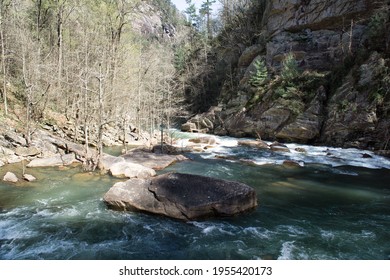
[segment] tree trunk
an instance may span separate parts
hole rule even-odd
[[[7,71],[6,64],[6,60],[5,49],[6,47],[4,35],[4,23],[3,16],[4,10],[3,12],[3,7],[1,4],[0,17],[0,31],[1,41],[1,45],[2,53],[1,51],[2,61],[3,83],[2,95],[3,97],[5,115],[8,115],[8,111],[7,92],[7,88],[6,83],[7,85],[7,80],[6,69]]]
[[[140,136],[141,128],[141,68],[142,64],[141,60],[142,58],[142,54],[140,54],[139,59],[138,67],[139,67],[138,71],[137,88],[138,101],[137,114],[137,122],[138,136],[138,140],[140,140],[141,134]]]
[[[59,9],[57,15],[57,35],[58,39],[57,44],[58,54],[58,58],[57,89],[57,104],[58,110],[60,108],[60,104],[62,88],[62,84],[61,79],[62,81],[63,61],[63,7],[62,5],[57,9]]]
[[[99,83],[98,104],[99,102],[98,117],[98,138],[97,147],[98,151],[97,156],[97,165],[99,169],[102,169],[101,160],[102,160],[103,148],[103,144],[102,140],[103,132],[104,106],[103,100],[104,92],[103,81],[104,79],[102,71],[102,66],[100,62],[99,67],[99,77],[98,79]]]

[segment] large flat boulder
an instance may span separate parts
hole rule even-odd
[[[18,147],[15,149],[15,153],[16,155],[26,157],[31,156],[35,156],[40,154],[41,152],[42,151],[38,148],[34,146],[30,146],[32,147]]]
[[[110,172],[112,176],[119,178],[147,178],[155,176],[156,174],[155,170],[151,168],[149,168],[139,164],[128,162],[117,162],[110,167]]]
[[[105,170],[110,170],[113,165],[117,163],[124,162],[125,162],[124,158],[120,157],[118,157],[106,154],[103,154],[101,161],[102,168]]]
[[[136,150],[128,153],[128,154],[121,156],[127,162],[135,163],[151,168],[155,170],[161,170],[177,162],[187,160],[186,156],[180,155],[158,154],[144,151],[140,150]]]
[[[64,166],[71,165],[75,163],[79,163],[80,162],[76,159],[75,154],[71,153],[72,154],[58,155],[47,158],[38,158],[31,161],[27,166],[28,167],[47,167]]]
[[[114,210],[129,211],[139,211],[162,215],[182,220],[191,220],[208,217],[219,216],[232,216],[252,209],[257,206],[257,197],[254,189],[242,183],[195,175],[176,173],[169,173],[149,179],[131,179],[125,182],[116,183],[104,196],[104,200],[107,205]]]

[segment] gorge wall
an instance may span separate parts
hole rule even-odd
[[[209,111],[194,117],[183,126],[183,130],[193,130],[239,137],[260,137],[267,140],[291,141],[295,142],[383,150],[390,149],[390,105],[389,4],[384,1],[348,0],[269,0],[266,4],[260,28],[254,37],[253,44],[242,45],[237,42],[237,49],[226,49],[219,47],[217,51],[218,61],[216,65],[217,72],[225,69],[226,77],[221,83],[218,101]],[[253,83],[253,79],[259,68],[259,60],[266,65],[267,78],[259,84]],[[294,68],[285,65],[290,55],[294,58]]]

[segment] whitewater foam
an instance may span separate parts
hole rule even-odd
[[[247,154],[244,159],[251,160],[258,165],[273,164],[280,165],[286,160],[293,160],[300,163],[315,164],[322,164],[334,167],[347,166],[362,167],[372,169],[379,169],[383,168],[390,169],[390,160],[381,156],[377,155],[371,151],[361,150],[354,148],[350,148],[346,149],[323,146],[313,146],[290,143],[286,144],[286,146],[290,149],[290,153],[283,153],[264,151],[258,151],[257,154],[266,153],[264,156],[255,156]],[[226,136],[212,136],[216,138],[217,146],[209,149],[203,153],[202,158],[213,158],[217,155],[223,155],[227,157],[236,155],[231,149],[238,147],[238,139]],[[186,139],[181,139],[177,141],[176,147],[186,147],[188,144],[188,138],[211,136],[206,134],[200,134],[182,133],[179,135],[185,135]],[[356,176],[356,173],[350,172],[345,172],[346,175]],[[243,151],[248,150],[253,150],[252,148],[244,147],[240,147]],[[306,152],[301,152],[297,151],[298,147]],[[268,145],[272,142],[266,142]],[[226,159],[231,161],[233,159]],[[245,140],[249,140],[247,137]]]
[[[280,254],[278,258],[278,260],[289,260],[293,259],[293,252],[296,248],[295,244],[294,246],[295,241],[287,241],[282,244],[282,248],[280,250]]]

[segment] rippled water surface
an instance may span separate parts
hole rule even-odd
[[[0,259],[390,259],[390,164],[386,159],[378,157],[362,159],[362,151],[334,149],[304,146],[309,151],[305,154],[293,153],[288,154],[264,152],[235,146],[234,139],[224,139],[219,147],[204,154],[188,154],[191,160],[171,166],[163,172],[173,171],[197,174],[243,182],[255,188],[258,194],[259,206],[255,211],[233,218],[196,221],[186,223],[162,217],[138,213],[122,213],[108,210],[102,201],[103,195],[116,181],[108,176],[100,176],[96,174],[82,174],[78,168],[62,170],[56,168],[27,170],[38,178],[38,182],[12,185],[0,181]],[[279,164],[287,158],[302,161],[303,168],[289,168]],[[221,153],[254,162],[250,164],[234,160],[216,159],[215,155]],[[9,169],[20,173],[21,166],[16,165],[0,168],[0,177]]]

